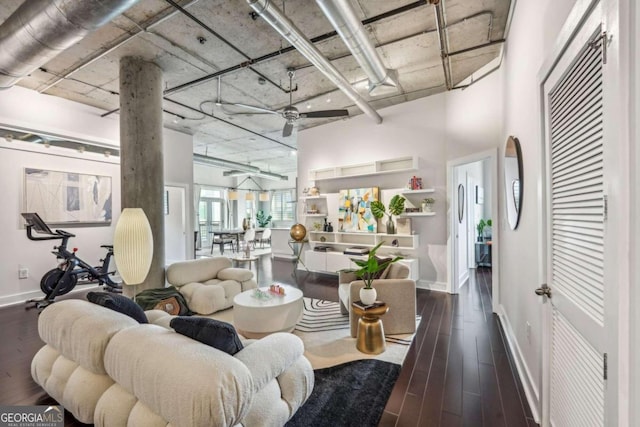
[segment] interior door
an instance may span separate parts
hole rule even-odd
[[[544,84],[545,138],[547,199],[547,287],[538,288],[537,294],[550,294],[550,298],[543,296],[547,304],[548,326],[545,330],[549,351],[545,353],[545,370],[548,398],[543,401],[543,425],[566,426],[605,426],[607,419],[605,400],[613,397],[607,395],[606,382],[607,334],[615,333],[615,325],[608,319],[605,301],[605,286],[611,285],[605,280],[605,218],[604,183],[607,175],[604,159],[605,146],[603,137],[604,119],[603,74],[603,49],[600,5],[597,5],[560,58]]]

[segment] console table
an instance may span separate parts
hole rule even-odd
[[[486,241],[482,242],[475,242],[475,258],[477,266],[482,267],[491,267],[492,263],[492,258],[491,249],[492,241]]]

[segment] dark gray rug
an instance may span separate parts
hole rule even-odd
[[[373,359],[354,361],[323,369],[315,370],[315,384],[313,392],[308,400],[285,426],[292,427],[330,427],[351,426],[358,427],[377,426],[380,420],[385,406],[400,372],[401,366],[396,364]]]

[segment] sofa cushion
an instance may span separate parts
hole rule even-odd
[[[243,345],[238,336],[237,332],[231,324],[213,319],[205,318],[184,317],[180,316],[171,320],[170,326],[177,332],[202,343],[232,355],[243,349]]]
[[[167,268],[166,275],[167,280],[170,284],[178,287],[193,282],[204,282],[210,279],[216,278],[219,271],[225,268],[232,267],[232,261],[226,257],[214,257],[210,258],[205,258],[194,260],[190,260],[179,262],[172,264]]]
[[[87,300],[93,303],[126,315],[141,323],[149,323],[144,313],[143,309],[132,300],[122,295],[103,292],[92,292],[87,293]]]
[[[243,282],[249,280],[253,278],[254,274],[251,270],[240,268],[226,268],[218,272],[218,278],[225,280],[234,280],[239,282]]]

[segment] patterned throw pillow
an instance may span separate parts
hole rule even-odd
[[[87,300],[93,303],[129,316],[140,323],[148,323],[148,320],[144,312],[141,307],[137,305],[134,301],[122,295],[104,292],[96,292],[92,291],[87,294]]]
[[[231,324],[213,319],[197,317],[188,317],[180,316],[171,320],[170,325],[176,332],[232,355],[243,349],[243,345],[239,338],[235,329]]]

